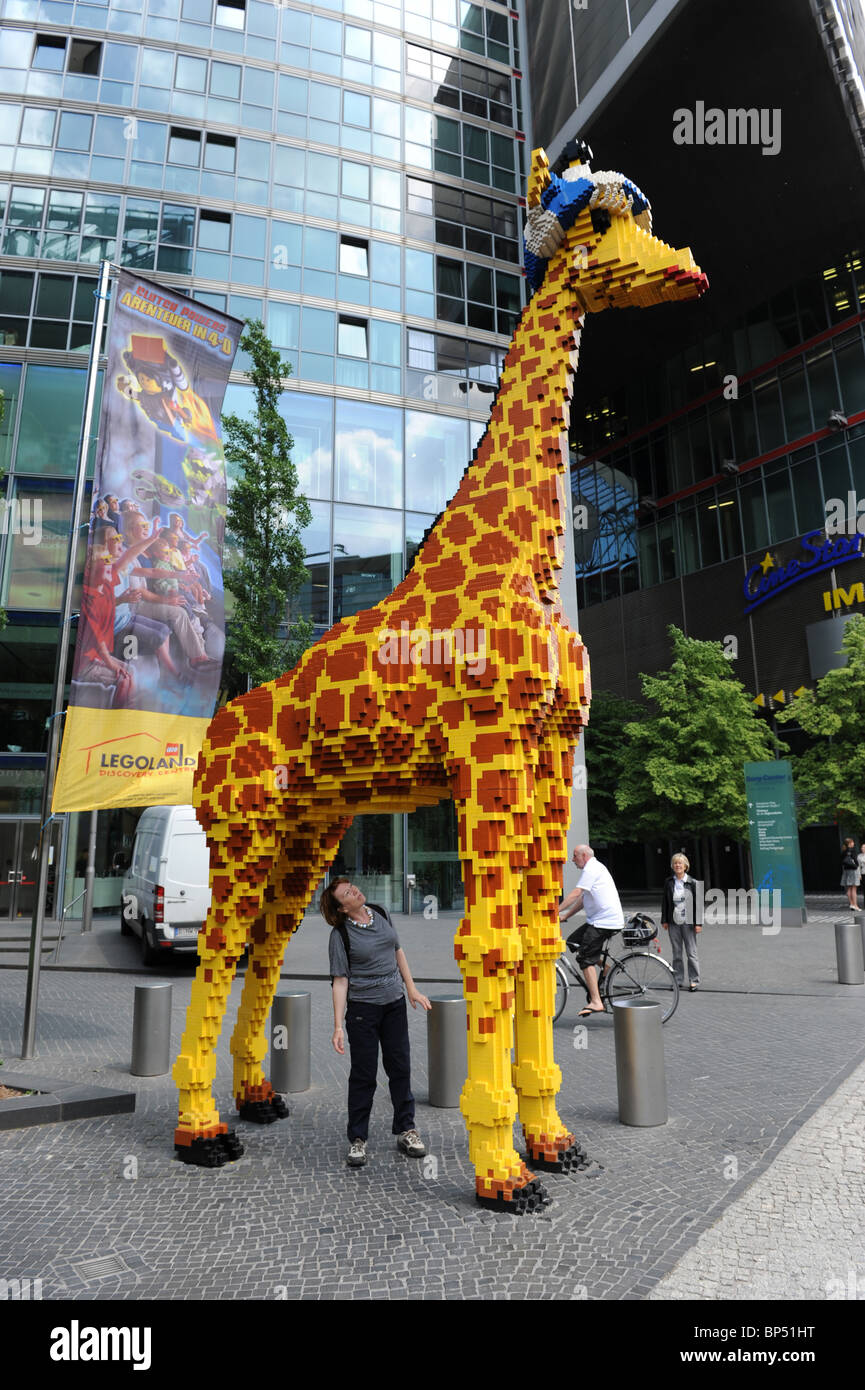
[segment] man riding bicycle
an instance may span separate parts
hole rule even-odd
[[[604,1011],[598,988],[597,968],[607,938],[624,929],[624,914],[614,881],[608,869],[597,860],[591,847],[587,845],[577,845],[573,853],[573,862],[582,871],[578,885],[563,901],[559,910],[560,921],[566,921],[581,909],[586,911],[587,921],[567,938],[568,947],[575,951],[589,991],[589,1002],[578,1016],[583,1017]]]

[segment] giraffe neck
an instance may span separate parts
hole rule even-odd
[[[567,516],[564,491],[568,465],[567,434],[573,378],[576,372],[582,317],[571,283],[571,270],[563,257],[526,307],[505,360],[498,392],[486,431],[456,493],[420,551],[412,568],[417,574],[441,562],[443,553],[462,551],[467,571],[494,562],[511,569],[514,558],[538,590],[554,600],[558,573],[564,561],[563,531]]]

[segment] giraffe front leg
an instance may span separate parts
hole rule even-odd
[[[478,1202],[520,1214],[548,1203],[547,1193],[526,1167],[513,1142],[513,1124],[518,1108],[512,1077],[513,1014],[516,972],[522,952],[517,917],[519,873],[525,858],[516,818],[511,814],[491,818],[482,806],[460,806],[460,829],[464,862],[466,913],[455,938],[455,955],[462,971],[468,1018],[467,1053],[468,1071],[460,1105],[467,1124],[470,1156],[476,1174],[476,1195]]]
[[[262,1064],[267,1051],[265,1027],[279,979],[282,960],[292,927],[289,917],[284,913],[269,910],[252,928],[249,963],[236,1025],[231,1041],[231,1049],[234,1059],[234,1088],[235,1102],[240,1118],[265,1125],[289,1115],[288,1107],[263,1074]]]
[[[242,1155],[242,1146],[221,1120],[211,1091],[216,1071],[216,1047],[236,967],[251,925],[262,911],[267,872],[273,854],[265,836],[244,826],[232,828],[224,841],[210,840],[212,903],[199,939],[199,966],[194,981],[181,1048],[172,1073],[179,1090],[179,1114],[175,1137],[175,1154],[182,1161],[204,1167],[217,1167]]]
[[[542,751],[536,772],[532,848],[521,890],[520,913],[523,935],[523,959],[516,983],[514,1084],[518,1095],[519,1113],[530,1164],[543,1170],[556,1172],[577,1171],[593,1176],[601,1171],[560,1118],[555,1104],[562,1077],[554,1056],[553,1027],[555,988],[555,964],[563,948],[558,914],[570,807],[570,759],[564,756],[566,750],[555,745]]]

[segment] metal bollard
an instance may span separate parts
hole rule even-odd
[[[141,1076],[155,1076],[167,1074],[170,1068],[170,1036],[172,1001],[172,985],[168,982],[135,985],[133,1024],[131,1074]]]
[[[311,993],[302,991],[278,995],[274,998],[271,1015],[270,1081],[275,1091],[281,1093],[301,1092],[310,1089],[311,1081],[310,1063],[311,1049]]]
[[[427,1015],[429,1105],[441,1108],[455,1108],[459,1106],[462,1088],[467,1076],[467,1021],[465,1001],[462,995],[431,996],[431,1008]]]
[[[620,1123],[646,1128],[666,1124],[668,1117],[661,1015],[661,1006],[657,1001],[646,998],[613,1000],[615,1054]]]
[[[863,957],[863,928],[856,920],[845,919],[834,923],[838,983],[843,984],[862,985],[865,981],[865,957]]]
[[[860,911],[854,914],[851,914],[852,920],[859,925],[862,937],[863,955],[863,960],[865,960],[865,912]]]

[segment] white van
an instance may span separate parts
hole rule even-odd
[[[210,903],[208,845],[191,805],[150,807],[143,812],[136,829],[131,864],[123,879],[122,894],[121,933],[140,935],[143,964],[152,965],[173,952],[196,952],[198,934],[205,920]]]

